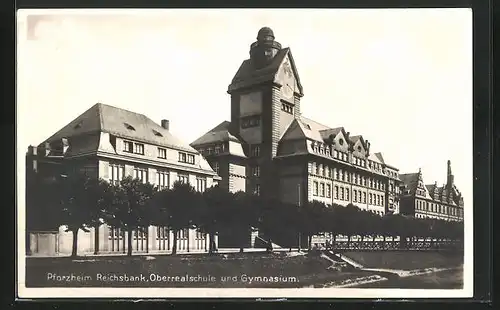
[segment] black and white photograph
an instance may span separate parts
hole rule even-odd
[[[471,9],[428,9],[167,9],[19,10],[17,16],[17,206],[18,293],[21,298],[86,297],[171,297],[204,298],[211,297],[434,298],[473,297],[473,160],[472,77],[473,60],[472,15]]]

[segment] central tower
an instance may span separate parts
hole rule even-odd
[[[268,27],[263,27],[258,32],[256,41],[250,45],[250,58],[244,61],[237,72],[228,88],[228,92],[231,96],[231,131],[243,141],[245,152],[249,158],[249,163],[247,187],[265,196],[273,196],[278,193],[275,166],[272,159],[276,156],[280,138],[293,120],[300,117],[300,99],[303,95],[302,88],[291,52],[289,48],[282,48],[281,44],[275,40],[274,32]]]

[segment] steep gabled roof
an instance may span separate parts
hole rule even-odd
[[[407,187],[411,194],[415,193],[416,190],[418,185],[419,174],[418,172],[416,173],[400,174],[399,176],[401,180]]]
[[[274,81],[277,73],[282,63],[288,54],[294,75],[296,79],[300,94],[303,95],[303,90],[293,58],[291,54],[290,48],[284,48],[278,51],[278,52],[269,65],[262,68],[256,68],[251,59],[244,60],[237,72],[233,78],[231,83],[228,88],[229,93],[237,89],[242,88],[261,83]]]
[[[241,143],[241,141],[235,136],[229,132],[230,122],[228,121],[224,121],[213,128],[190,144],[192,147],[197,146],[219,142],[233,141]]]
[[[321,131],[324,130],[331,129],[331,128],[327,126],[317,122],[311,119],[307,118],[303,116],[299,116],[303,123],[304,123],[309,125],[311,130]]]
[[[341,132],[345,135],[346,135],[346,131],[345,131],[344,127],[339,127],[335,128],[330,128],[322,130],[319,131],[321,135],[324,140],[328,140],[330,137],[331,136],[336,136]]]
[[[378,153],[374,153],[377,157],[381,163],[385,164],[385,162],[381,152],[376,152]]]
[[[370,153],[368,157],[368,159],[374,162],[381,164],[383,164],[382,160],[381,162],[378,156],[375,155],[377,154]]]
[[[291,140],[304,139],[308,139],[320,142],[324,142],[322,138],[318,131],[313,130],[300,120],[294,119],[290,124],[280,140],[280,141]]]
[[[140,142],[149,143],[156,145],[180,149],[191,152],[197,152],[193,148],[183,142],[172,135],[169,131],[153,121],[145,115],[101,103],[97,103],[89,109],[58,131],[39,146],[42,146],[46,142],[52,143],[65,138],[71,138],[83,135],[102,132],[111,134],[123,138],[129,139]]]

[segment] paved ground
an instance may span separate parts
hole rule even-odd
[[[463,285],[463,269],[458,268],[456,269],[443,271],[435,273],[421,275],[401,278],[397,277],[392,277],[385,281],[384,281],[357,286],[359,288],[388,288],[411,289],[462,289]]]

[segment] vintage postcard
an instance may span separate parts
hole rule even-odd
[[[472,121],[472,10],[466,9],[194,10],[20,10],[17,17],[17,78],[18,294],[20,298],[76,297],[187,298],[226,297],[267,298],[415,298],[472,297],[473,278]]]

